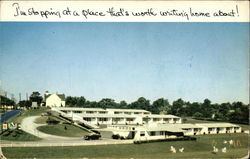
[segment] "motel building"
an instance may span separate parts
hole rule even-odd
[[[202,127],[203,129],[202,133],[205,134],[212,134],[229,133],[240,133],[241,131],[241,127],[238,126],[233,124],[227,123],[204,123],[200,124],[196,124]]]
[[[113,109],[91,108],[81,108],[59,107],[52,107],[52,111],[57,112],[59,115],[72,120],[77,123],[82,123],[86,126],[95,131],[100,132],[102,138],[111,138],[115,135],[123,139],[132,139],[136,141],[151,140],[167,139],[174,138],[180,138],[185,136],[189,136],[211,134],[234,133],[240,133],[242,128],[237,125],[229,123],[204,123],[190,124],[182,123],[181,118],[173,115],[165,115],[153,114],[150,112],[145,110],[131,109]]]
[[[159,123],[163,124],[172,123],[170,124],[178,123],[182,123],[181,118],[173,115],[167,115],[151,114],[151,112],[145,110],[131,109],[113,109],[91,108],[73,108],[65,107],[57,108],[53,107],[52,110],[55,110],[60,112],[58,113],[64,114],[70,117],[74,120],[78,120],[80,119],[85,121],[91,124],[98,125],[104,125],[125,124],[129,125],[134,124],[139,125],[149,123]]]

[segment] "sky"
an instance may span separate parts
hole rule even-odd
[[[248,70],[249,66],[249,23],[36,23],[0,22],[0,71],[1,89],[14,94],[17,101],[21,92],[21,99],[26,99],[26,93],[30,94],[34,91],[39,91],[42,95],[46,91],[53,93],[63,93],[67,96],[82,96],[91,101],[98,101],[104,98],[111,98],[118,102],[124,100],[130,103],[143,96],[152,102],[159,98],[166,98],[171,102],[180,98],[192,102],[201,102],[207,98],[214,103],[241,101],[249,104],[249,88],[248,84],[249,76]]]

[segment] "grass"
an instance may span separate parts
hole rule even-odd
[[[8,130],[8,131],[1,133],[0,138],[2,139],[0,140],[17,141],[37,141],[42,139],[33,135],[28,133],[21,130],[14,130],[12,131]],[[31,116],[40,115],[47,110],[49,109],[47,108],[40,108],[38,109],[31,109],[22,111],[21,113],[13,117],[6,121],[8,123],[12,122],[17,123],[21,123],[22,120],[27,117]]]
[[[78,127],[68,124],[58,124],[54,125],[47,125],[38,127],[37,129],[42,132],[53,135],[63,136],[70,137],[82,137],[84,135],[88,134],[88,132]],[[67,128],[65,131],[65,127]]]
[[[184,122],[186,123],[190,123],[192,124],[199,123],[218,123],[218,120],[217,122],[213,121],[201,120],[194,119],[190,117],[185,117],[182,119],[188,119]]]
[[[38,117],[35,121],[36,124],[48,124],[45,122],[49,119],[48,118],[62,122],[64,122],[64,121],[60,119],[53,116],[40,116],[42,117]]]
[[[1,134],[0,136],[1,140],[16,141],[38,141],[42,139],[40,138],[39,138],[33,135],[28,133],[21,130],[14,129],[16,130],[9,130],[2,133]]]
[[[136,144],[112,145],[85,146],[59,147],[47,147],[11,148],[2,148],[3,154],[8,158],[85,158],[149,158],[239,158],[247,155],[248,145],[248,138],[247,134],[220,134],[218,135],[209,135],[199,136],[197,141],[188,141],[160,142],[156,143]],[[184,153],[176,152],[178,153],[174,154],[169,151],[171,145],[178,149],[183,147],[185,148]],[[229,146],[230,145],[222,143],[225,140],[232,140],[238,141],[238,144],[233,145]],[[214,144],[220,151],[216,154],[212,153]],[[227,153],[222,153],[221,150],[222,147],[227,147]]]

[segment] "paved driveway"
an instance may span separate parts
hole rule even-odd
[[[35,128],[46,124],[38,124],[34,123],[36,119],[37,118],[41,116],[32,116],[24,119],[23,120],[21,124],[21,127],[24,131],[34,135],[38,137],[42,138],[42,140],[33,142],[29,141],[25,142],[15,141],[1,141],[1,147],[29,147],[58,146],[71,146],[90,145],[99,145],[118,144],[129,144],[133,143],[133,140],[124,140],[104,139],[106,138],[99,140],[89,140],[91,141],[84,140],[80,137],[64,137],[47,134],[39,131]]]
[[[58,136],[47,134],[37,130],[37,127],[44,125],[47,125],[45,124],[37,124],[36,125],[35,120],[39,117],[41,116],[32,116],[30,117],[24,118],[22,121],[21,125],[21,129],[24,131],[34,135],[41,138],[45,140],[78,140],[82,138],[80,137],[64,137]]]

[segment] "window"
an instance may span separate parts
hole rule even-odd
[[[114,112],[114,114],[121,114],[123,112]]]
[[[124,112],[124,114],[132,115],[131,114],[131,112]]]
[[[155,136],[157,134],[153,131],[151,131],[150,134],[150,136]]]
[[[131,118],[126,118],[126,121],[133,121],[135,119]]]
[[[91,118],[83,118],[83,120],[90,121],[91,121]]]
[[[160,131],[160,134],[161,136],[164,135],[164,131]]]
[[[122,120],[122,118],[113,118],[113,121],[117,122]]]
[[[87,114],[93,114],[95,112],[91,111],[86,111]]]
[[[140,136],[145,136],[145,131],[140,131]]]
[[[107,121],[109,119],[105,118],[100,118],[97,120],[102,121]]]
[[[153,118],[153,121],[159,121],[161,119],[157,118]]]
[[[81,111],[73,111],[73,113],[78,113],[78,114],[83,112]]]
[[[100,111],[99,114],[106,114],[108,113],[104,111]]]
[[[146,117],[147,118],[143,118],[144,123],[145,122],[150,121],[150,118]]]

